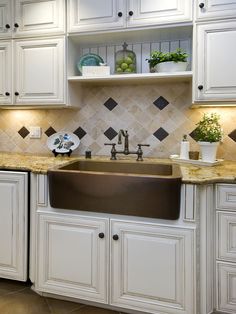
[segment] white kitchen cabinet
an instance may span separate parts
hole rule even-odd
[[[236,264],[224,263],[217,263],[217,310],[226,313],[232,313],[232,314],[236,313]]]
[[[192,2],[188,0],[166,0],[162,1],[144,0],[128,0],[128,6],[127,23],[128,27],[139,26],[143,26],[154,25],[175,23],[186,22],[190,22],[192,19]]]
[[[108,276],[108,219],[96,218],[96,219],[81,217],[74,215],[60,215],[40,214],[38,218],[39,227],[38,240],[38,259],[37,268],[38,270],[36,287],[39,291],[46,292],[103,303],[107,303],[108,293],[107,294]]]
[[[0,38],[6,37],[10,37],[11,35],[11,30],[12,12],[12,6],[11,8],[12,2],[8,0],[0,0]]]
[[[104,4],[101,6],[99,2],[95,0],[68,0],[68,32],[76,32],[105,31],[127,27],[148,26],[173,23],[190,22],[192,19],[192,5],[190,1],[186,0],[163,0],[159,1],[145,0],[103,0]]]
[[[12,45],[11,41],[0,41],[0,70],[1,68],[0,75],[0,103],[11,104],[12,100]]]
[[[111,230],[113,238],[111,245],[111,304],[114,305],[150,313],[171,313],[175,314],[186,313],[195,313],[194,304],[194,231],[182,228],[165,227],[142,223],[130,223],[122,221],[111,220]]]
[[[105,30],[117,28],[121,28],[125,26],[125,16],[124,12],[126,9],[124,0],[103,0],[103,4],[101,6],[101,2],[94,0],[68,0],[68,32],[83,32]]]
[[[38,39],[22,40],[15,40],[14,45],[14,69],[15,73],[14,78],[14,91],[15,97],[14,104],[27,105],[35,104],[44,105],[59,105],[65,103],[65,39],[62,37]]]
[[[195,2],[195,6],[196,18],[198,21],[205,20],[210,20],[215,19],[226,18],[230,17],[235,18],[236,14],[236,0],[198,0],[196,1]]]
[[[23,172],[4,171],[0,171],[0,201],[1,199],[0,208],[0,277],[5,278],[22,281],[27,281],[27,252],[28,238],[27,234],[28,222],[28,178],[27,173]]]
[[[236,98],[236,78],[234,69],[236,69],[235,49],[236,49],[236,20],[220,21],[216,23],[196,25],[196,51],[194,63],[194,75],[193,98],[194,102],[208,102],[212,101],[217,102],[235,102]]]
[[[51,34],[61,34],[65,32],[65,1],[63,0],[0,0],[0,12],[3,12],[0,16],[0,37],[4,37],[8,36],[19,37],[39,36]]]
[[[216,237],[217,241],[216,242],[216,306],[217,310],[227,313],[236,313],[236,184],[217,184],[216,187]]]

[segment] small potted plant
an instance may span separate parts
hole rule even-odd
[[[151,54],[150,59],[145,59],[148,61],[150,68],[150,72],[172,72],[185,71],[187,67],[187,60],[188,54],[181,49],[182,48],[177,48],[176,50],[172,52],[164,53],[160,51],[153,51]]]
[[[221,126],[219,122],[220,118],[220,116],[215,113],[210,113],[212,114],[204,114],[202,119],[197,123],[197,127],[194,132],[194,137],[198,142],[200,146],[202,161],[211,162],[215,162],[216,160],[216,154],[219,143],[222,138],[222,130]]]

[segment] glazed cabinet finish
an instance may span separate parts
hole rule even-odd
[[[0,277],[5,278],[22,281],[26,281],[27,277],[27,250],[28,238],[27,234],[28,206],[28,191],[27,187],[28,181],[27,173],[22,172],[0,171],[0,200],[1,198],[0,210]]]
[[[162,1],[144,0],[128,0],[128,16],[127,23],[128,27],[139,26],[155,25],[172,23],[189,22],[192,20],[192,5],[191,1],[185,0],[171,0],[165,1],[167,0]],[[130,12],[133,12],[133,15],[129,16]]]
[[[236,0],[198,0],[195,2],[196,8],[195,6],[196,14],[196,19],[200,21],[203,20],[208,20],[215,19],[226,18],[230,17],[235,18],[236,14]]]
[[[227,313],[236,313],[236,184],[218,184],[216,187],[216,206],[217,210],[216,215],[216,237],[217,241],[216,254],[216,292],[217,310]]]
[[[194,314],[194,305],[194,231],[182,228],[177,228],[153,225],[141,223],[128,223],[120,221],[111,220],[111,225],[112,235],[118,235],[119,239],[111,242],[111,281],[113,284],[111,287],[111,304],[114,305],[150,313],[171,313],[176,314],[185,313]]]
[[[0,41],[0,70],[1,68],[0,75],[0,103],[11,104],[12,100],[12,61],[11,57],[12,51],[12,45],[11,41]]]
[[[163,0],[159,1],[147,0],[103,0],[104,4],[101,6],[99,2],[95,0],[69,0],[68,13],[68,31],[71,32],[107,31],[108,30],[128,27],[147,26],[174,23],[188,22],[192,20],[192,6],[190,1],[186,0]]]
[[[93,0],[68,0],[68,32],[83,32],[104,30],[117,28],[121,28],[125,26],[125,19],[124,15],[125,7],[125,0],[103,0],[103,6],[99,1]]]
[[[90,300],[102,303],[107,303],[107,293],[108,271],[107,265],[108,261],[108,241],[107,237],[108,231],[108,219],[93,219],[78,217],[71,215],[59,215],[39,214],[38,254],[38,271],[37,290],[42,291],[49,292],[65,296]],[[106,234],[104,238],[99,237],[100,233]]]
[[[2,38],[11,36],[11,27],[12,13],[11,6],[12,2],[8,0],[0,0],[0,39],[2,36]]]
[[[56,105],[65,103],[65,39],[62,37],[54,38],[23,40],[16,40],[14,44],[15,60],[15,76],[14,89],[17,94],[15,100],[15,104],[24,104],[28,105],[35,104],[47,105],[49,104]]]
[[[0,37],[18,37],[39,36],[51,34],[61,34],[65,32],[65,1],[63,0],[0,0],[0,11],[5,15],[1,15],[3,20],[2,22],[0,19]]]
[[[197,25],[196,32],[197,30],[197,59],[195,64],[194,95],[194,99],[196,102],[209,101],[220,101],[231,102],[236,100],[236,79],[235,72],[231,70],[236,68],[235,50],[236,34],[236,21],[222,21],[215,23]],[[222,56],[227,56],[227,58],[222,58]]]

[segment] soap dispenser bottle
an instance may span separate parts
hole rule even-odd
[[[180,159],[189,159],[189,141],[187,141],[187,135],[183,135],[183,138],[180,144]]]

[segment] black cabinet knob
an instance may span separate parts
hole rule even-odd
[[[6,29],[10,29],[10,25],[8,24],[6,24],[5,27]]]
[[[105,237],[104,232],[103,234],[102,232],[98,234],[99,238],[101,238],[101,239]]]
[[[204,8],[204,3],[200,3],[199,6],[201,9]]]
[[[11,93],[7,92],[6,91],[5,96],[10,96],[10,94]]]
[[[203,85],[199,85],[198,88],[200,90],[204,89],[203,88]]]
[[[122,15],[122,12],[118,12],[118,17],[122,17],[123,13]]]
[[[117,241],[119,238],[120,237],[116,234],[114,235],[113,236],[113,240]]]
[[[129,11],[128,15],[129,13],[129,16],[133,16],[134,12],[133,14],[133,11]]]
[[[15,28],[18,28],[19,26],[18,22],[17,24],[16,22],[14,25]]]
[[[15,96],[19,96],[19,92],[15,92]]]

